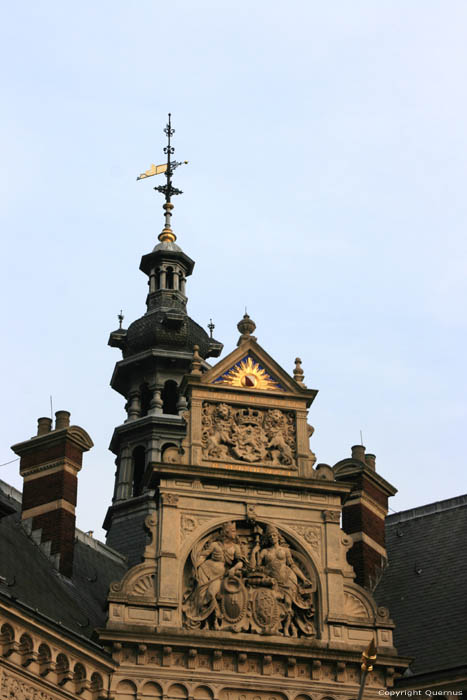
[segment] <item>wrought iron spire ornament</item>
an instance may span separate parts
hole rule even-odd
[[[156,165],[152,164],[151,168],[138,176],[137,180],[143,179],[155,175],[165,173],[166,179],[166,184],[154,187],[155,190],[165,195],[165,202],[163,206],[165,212],[165,225],[161,233],[158,238],[161,242],[166,241],[173,242],[177,239],[171,228],[170,221],[174,206],[171,201],[171,196],[182,194],[182,191],[172,185],[172,178],[174,170],[182,164],[187,164],[189,161],[172,161],[171,158],[175,151],[174,147],[171,144],[171,138],[175,132],[171,125],[171,113],[168,114],[168,122],[164,130],[168,140],[167,146],[163,148],[167,158],[166,164]]]

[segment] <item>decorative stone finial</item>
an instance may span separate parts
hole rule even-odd
[[[243,317],[236,326],[241,334],[241,335],[237,343],[239,345],[250,339],[257,341],[257,339],[255,336],[251,335],[254,331],[256,329],[256,325],[249,315],[245,312]]]
[[[304,372],[301,366],[302,361],[301,360],[298,356],[295,360],[295,366],[293,374],[294,379],[301,387],[306,388],[306,386],[304,382]]]
[[[191,375],[199,376],[202,374],[201,369],[201,365],[202,359],[199,353],[199,346],[194,344],[193,351],[193,356],[190,371]]]

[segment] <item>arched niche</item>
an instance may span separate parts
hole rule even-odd
[[[118,683],[116,690],[116,700],[135,700],[137,691],[136,686],[132,681],[127,680],[123,680]]]
[[[132,454],[132,495],[137,496],[141,495],[143,487],[143,480],[146,463],[146,451],[144,446],[140,445],[133,449]]]
[[[208,687],[204,685],[196,687],[193,693],[193,700],[214,700],[214,694],[212,690]]]
[[[321,600],[321,583],[318,571],[309,553],[290,532],[270,522],[245,520],[235,520],[211,525],[185,548],[181,588],[183,624],[186,629],[208,629],[308,638],[320,637],[322,629]]]
[[[177,683],[170,686],[167,691],[167,700],[188,700],[188,692],[185,686],[181,684]]]
[[[179,390],[177,382],[175,380],[169,379],[164,384],[161,394],[161,398],[163,403],[162,410],[163,414],[177,415],[178,413],[177,405],[179,397]]]
[[[87,673],[86,675],[86,670],[83,664],[79,662],[75,664],[74,669],[74,679],[78,681],[81,681],[86,679]]]
[[[52,657],[50,648],[47,644],[43,643],[40,643],[38,650],[39,660],[42,664],[43,663],[50,661]]]
[[[141,385],[140,392],[141,411],[140,416],[141,417],[148,415],[151,405],[152,396],[152,392],[149,388],[148,384],[146,382]]]
[[[166,270],[166,283],[165,287],[170,290],[174,289],[174,270],[172,266],[168,266]]]
[[[68,671],[70,667],[68,658],[65,654],[61,653],[60,652],[57,656],[56,661],[56,668],[58,673],[64,673]]]
[[[93,672],[91,676],[91,691],[96,692],[102,690],[103,690],[104,686],[102,675],[96,672]]]
[[[163,696],[163,692],[161,687],[158,683],[152,682],[145,683],[140,692],[140,697],[145,700],[161,700]]]
[[[1,627],[0,630],[2,638],[2,641],[7,642],[13,642],[15,638],[15,635],[13,627],[8,623],[4,623]]]

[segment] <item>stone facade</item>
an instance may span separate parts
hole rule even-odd
[[[309,445],[306,410],[316,394],[296,382],[270,358],[254,339],[248,339],[208,372],[187,374],[181,387],[189,407],[182,413],[187,432],[177,445],[162,447],[162,460],[148,464],[148,486],[154,493],[156,508],[144,523],[151,537],[142,563],[130,569],[123,579],[110,587],[108,624],[99,634],[103,644],[111,646],[113,659],[118,665],[111,686],[117,698],[158,697],[228,700],[291,700],[313,698],[355,698],[361,678],[360,661],[362,651],[372,639],[378,646],[378,662],[368,681],[366,697],[379,697],[377,692],[390,686],[405,664],[393,647],[393,624],[385,607],[378,607],[369,592],[355,583],[355,572],[346,559],[354,540],[340,528],[342,501],[351,493],[352,484],[336,480],[332,468],[317,464]],[[257,390],[218,381],[245,357],[250,357],[281,386]]]
[[[314,430],[308,423],[308,411],[318,391],[306,387],[299,357],[291,376],[256,342],[254,321],[246,314],[237,326],[241,334],[236,348],[211,368],[206,359],[219,356],[223,346],[187,315],[186,280],[195,265],[176,243],[169,225],[172,205],[166,202],[166,225],[154,250],[142,258],[141,269],[150,279],[146,313],[126,329],[121,327],[110,334],[109,345],[120,348],[124,358],[117,363],[110,385],[125,398],[126,419],[115,429],[110,447],[116,458],[115,492],[104,525],[108,532],[107,550],[84,577],[75,577],[74,505],[81,453],[93,444],[82,428],[70,427],[63,411],[53,432],[48,419],[40,419],[38,436],[16,446],[25,480],[24,522],[42,554],[55,556],[58,591],[65,595],[62,610],[82,602],[88,615],[71,630],[55,615],[46,619],[40,609],[25,606],[8,592],[0,591],[0,700],[53,700],[76,697],[93,700],[351,700],[357,696],[362,676],[361,654],[371,641],[378,647],[377,660],[367,682],[365,697],[377,699],[409,665],[393,646],[393,624],[385,607],[377,606],[370,590],[385,553],[383,523],[391,487],[375,473],[374,461],[344,460],[334,468],[318,463],[309,443]],[[54,463],[40,451],[45,447],[59,450],[60,464]],[[106,577],[112,565],[118,574],[109,587]],[[79,460],[68,451],[77,443]],[[73,517],[62,523],[60,513]],[[41,541],[44,530],[50,542]]]

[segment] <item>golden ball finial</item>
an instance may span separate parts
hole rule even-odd
[[[169,228],[165,227],[159,235],[158,237],[159,241],[164,242],[168,241],[169,242],[175,242],[176,238],[176,236],[173,231]]]

